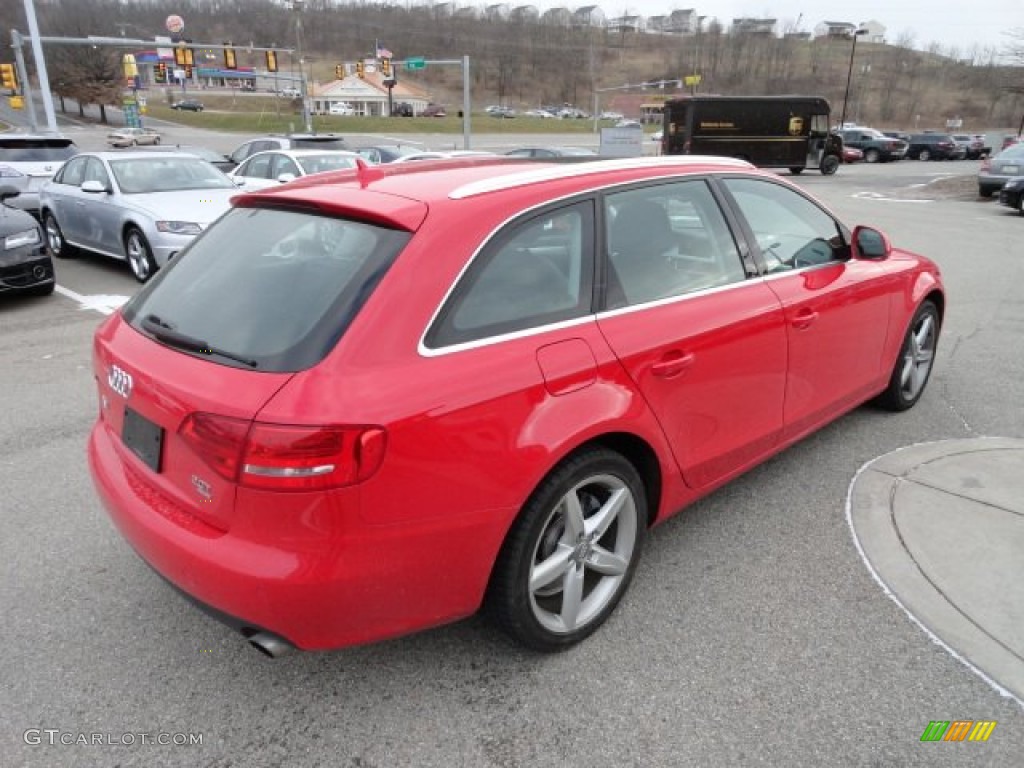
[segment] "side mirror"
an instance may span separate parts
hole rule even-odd
[[[890,256],[892,248],[888,238],[878,230],[863,226],[857,226],[853,232],[854,256],[858,258],[883,260]]]
[[[10,185],[0,186],[0,202],[5,202],[10,198],[18,196],[20,193],[18,189]]]
[[[88,180],[83,182],[80,188],[83,192],[90,193],[105,193],[110,190],[100,182],[95,180]]]
[[[236,177],[232,176],[231,179],[235,186],[240,187],[245,186],[246,182],[245,177]]]
[[[296,179],[296,175],[292,173],[287,172],[279,175],[276,179],[281,183],[287,183],[292,181]]]

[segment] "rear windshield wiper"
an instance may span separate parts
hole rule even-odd
[[[236,361],[253,368],[258,368],[258,362],[212,346],[205,341],[177,331],[168,323],[155,315],[151,314],[143,318],[142,322],[143,328],[159,340],[174,347],[207,355],[215,355]]]

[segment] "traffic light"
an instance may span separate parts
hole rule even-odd
[[[278,65],[276,51],[272,50],[267,50],[265,56],[267,72],[278,72]]]
[[[223,49],[224,64],[226,69],[231,70],[237,70],[237,63],[235,51],[231,46],[231,42],[225,42],[224,45],[228,46]]]
[[[365,79],[365,64],[363,60],[358,60],[355,65],[356,71],[357,76],[361,79]]]
[[[158,84],[167,84],[167,65],[161,61],[155,66],[154,73],[154,81]]]
[[[335,79],[340,80],[344,79],[345,75],[345,69],[343,64],[336,64],[335,69]]]
[[[392,62],[390,58],[382,58],[381,61],[381,71],[385,78],[390,78],[392,69]]]
[[[17,77],[14,65],[9,63],[0,64],[0,80],[2,80],[2,87],[14,91],[18,90],[18,86]]]

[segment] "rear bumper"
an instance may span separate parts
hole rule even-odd
[[[365,525],[356,509],[318,501],[297,512],[281,502],[267,509],[238,502],[237,518],[226,533],[206,525],[165,498],[146,480],[146,470],[102,421],[93,426],[88,445],[89,464],[96,489],[116,527],[139,555],[166,580],[246,635],[264,628],[304,650],[329,649],[384,639],[456,620],[478,610],[494,558],[495,541],[500,543],[507,517],[490,513],[441,521],[383,526]],[[480,541],[480,552],[467,551],[466,541]],[[350,499],[359,497],[356,489],[349,489]]]

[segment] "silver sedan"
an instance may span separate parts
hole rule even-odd
[[[208,162],[189,154],[138,152],[84,152],[73,158],[40,190],[40,211],[50,249],[58,258],[67,258],[84,249],[127,261],[136,279],[143,283],[230,207],[230,198],[239,192],[237,186],[224,174]]]

